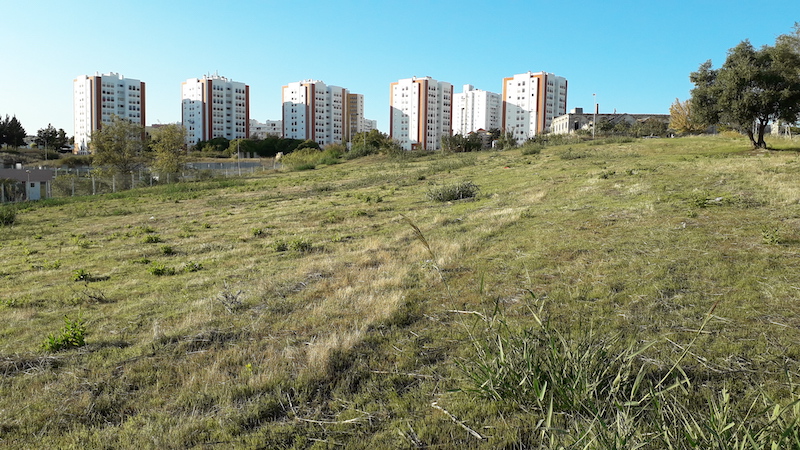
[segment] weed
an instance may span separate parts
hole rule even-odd
[[[149,269],[149,273],[156,276],[166,276],[175,275],[176,273],[175,268],[169,267],[162,263],[156,263],[154,262]]]
[[[762,242],[768,245],[780,245],[783,241],[781,237],[780,230],[776,227],[765,225],[761,228]]]
[[[190,273],[199,271],[203,269],[202,263],[190,261],[183,265],[183,271],[186,272]]]
[[[77,269],[73,272],[72,279],[75,282],[83,282],[87,283],[92,280],[90,279],[92,278],[89,272],[84,269]]]
[[[254,228],[252,229],[251,230],[251,235],[254,237],[261,237],[265,235],[265,233],[263,229],[261,228]]]
[[[59,335],[49,335],[45,341],[41,345],[42,350],[49,352],[56,352],[64,349],[77,348],[85,345],[85,340],[86,326],[81,316],[74,320],[70,320],[65,314],[64,319],[65,324]]]
[[[309,240],[302,238],[297,238],[288,242],[288,248],[293,251],[304,253],[312,251],[313,247],[311,242]]]
[[[288,243],[284,240],[281,239],[274,241],[271,246],[274,251],[279,252],[284,252],[288,250],[289,248]]]
[[[470,181],[466,181],[457,184],[434,187],[428,190],[427,195],[428,199],[433,201],[444,202],[468,199],[476,197],[479,191],[479,187],[474,183]]]
[[[169,245],[162,245],[160,248],[161,253],[164,255],[168,256],[175,255],[175,251],[173,247]]]
[[[0,226],[10,226],[16,224],[17,215],[17,211],[15,207],[11,206],[2,206],[0,209]]]
[[[160,236],[156,234],[148,234],[143,238],[142,242],[145,243],[158,243],[162,242],[162,240]]]
[[[131,262],[135,264],[150,264],[151,262],[151,260],[145,257],[141,257],[133,260]]]

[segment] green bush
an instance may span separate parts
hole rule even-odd
[[[13,225],[16,221],[16,208],[9,206],[0,207],[0,226],[9,226]]]
[[[479,191],[479,187],[471,181],[467,181],[452,185],[439,186],[429,189],[427,196],[429,200],[443,202],[472,198],[476,197]]]
[[[175,275],[176,273],[175,269],[167,266],[162,263],[153,263],[148,271],[153,275],[158,276],[164,276]]]
[[[76,282],[87,282],[91,281],[91,276],[89,272],[84,269],[76,269],[73,273],[72,280]]]
[[[59,335],[52,335],[48,336],[41,346],[44,351],[51,352],[59,351],[65,349],[81,347],[85,345],[85,337],[86,327],[84,322],[80,315],[74,322],[65,315],[64,320],[65,324]]]
[[[157,243],[162,242],[160,235],[150,234],[144,237],[142,242],[145,243]]]

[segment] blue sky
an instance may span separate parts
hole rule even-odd
[[[412,0],[398,1],[257,1],[110,0],[100,1],[0,0],[0,115],[16,115],[30,135],[50,123],[72,135],[72,81],[77,75],[112,72],[147,83],[146,118],[148,124],[180,121],[180,83],[212,72],[251,86],[251,117],[260,121],[281,119],[281,85],[312,78],[365,95],[365,117],[377,120],[380,131],[388,132],[389,83],[414,76],[428,76],[453,84],[457,93],[465,83],[487,91],[500,92],[502,78],[525,72],[548,71],[568,79],[568,108],[591,108],[594,92],[602,112],[665,113],[675,98],[686,99],[692,86],[687,76],[709,58],[716,68],[724,62],[727,50],[747,38],[756,46],[773,44],[777,35],[791,32],[795,21],[800,21],[800,2],[793,0],[758,7],[755,1],[670,0],[546,1],[531,0],[461,1]]]

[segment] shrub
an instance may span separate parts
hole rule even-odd
[[[91,276],[87,270],[83,269],[76,269],[73,273],[72,280],[75,282],[87,282],[87,283],[91,280]]]
[[[434,187],[429,190],[427,194],[428,199],[433,201],[444,202],[472,198],[476,197],[479,191],[479,187],[471,181],[467,181],[456,184]]]
[[[9,226],[13,225],[16,221],[16,208],[9,206],[0,207],[0,226]]]
[[[149,234],[144,237],[142,242],[145,243],[157,243],[162,242],[161,237],[158,235],[153,234]]]
[[[279,252],[284,252],[288,250],[288,245],[285,240],[280,239],[274,242],[273,241],[272,247],[274,251]]]
[[[283,157],[281,161],[283,165],[297,171],[314,169],[318,160],[323,153],[317,149],[313,148],[302,148],[304,149],[297,150]]]
[[[175,275],[176,272],[174,268],[168,267],[162,263],[153,263],[148,271],[155,276],[162,276]]]
[[[203,268],[202,264],[197,262],[190,261],[183,265],[183,271],[191,273],[192,272],[196,272],[202,270]]]
[[[303,253],[306,252],[310,252],[313,248],[311,242],[303,238],[298,238],[289,242],[288,245],[289,249],[295,251]]]
[[[51,352],[59,351],[65,349],[81,347],[85,345],[85,337],[86,327],[84,322],[80,315],[74,322],[65,315],[64,320],[65,324],[61,331],[60,335],[49,335],[41,346],[44,351]]]

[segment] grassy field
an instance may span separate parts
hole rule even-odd
[[[725,136],[579,143],[545,147],[538,155],[512,151],[396,158],[374,156],[300,172],[266,172],[247,177],[168,185],[98,196],[55,199],[20,206],[15,224],[0,230],[0,445],[17,448],[766,448],[799,447],[800,391],[800,142],[775,141],[776,151],[751,153],[745,140]],[[474,199],[439,203],[433,195],[462,182],[480,188]],[[77,337],[86,338],[83,346],[58,350],[53,344]]]

